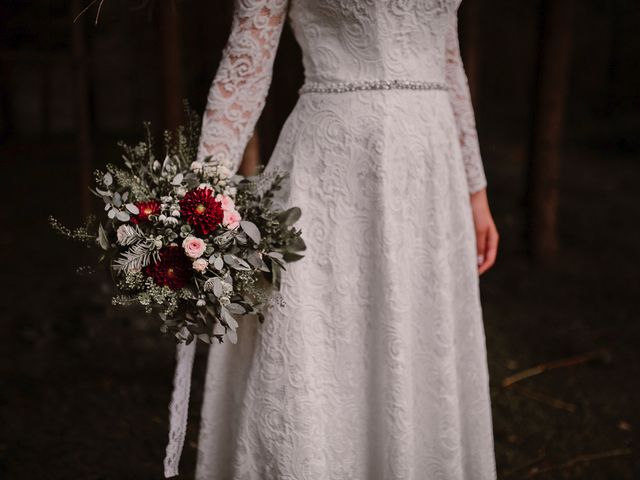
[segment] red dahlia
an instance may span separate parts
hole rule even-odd
[[[212,232],[222,223],[224,214],[222,208],[222,204],[214,198],[212,190],[207,188],[198,188],[188,192],[180,202],[180,211],[182,219],[194,227],[197,232],[203,235],[206,235]]]
[[[150,200],[148,201],[136,202],[135,205],[139,210],[139,214],[131,216],[131,223],[137,224],[149,221],[149,216],[154,215],[158,215],[160,212],[160,203],[155,200]]]
[[[152,277],[157,285],[162,286],[167,286],[173,290],[177,290],[185,286],[192,276],[192,263],[181,248],[175,245],[171,245],[161,249],[159,253],[160,257],[159,261],[153,264],[146,266],[144,270],[145,275]]]

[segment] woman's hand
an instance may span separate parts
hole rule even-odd
[[[495,262],[498,247],[499,235],[492,217],[488,203],[486,188],[471,195],[470,198],[475,228],[478,259],[478,271],[479,276],[492,267]]]

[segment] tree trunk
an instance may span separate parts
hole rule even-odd
[[[80,178],[80,200],[82,211],[85,216],[91,214],[91,195],[89,189],[92,182],[92,160],[93,152],[91,134],[90,91],[86,44],[84,24],[87,16],[83,15],[72,25],[72,52],[74,72],[74,92],[75,128],[77,136],[77,148]],[[71,19],[82,10],[84,4],[79,0],[72,0]]]
[[[180,17],[174,2],[166,0],[159,3],[159,32],[162,50],[163,85],[165,128],[172,130],[179,126],[182,122],[183,105],[182,107],[183,93],[182,64],[180,26]]]
[[[479,6],[480,0],[467,0],[462,3],[463,8],[461,25],[462,49],[462,53],[465,71],[467,76],[469,86],[474,102],[474,107],[476,111],[479,109],[478,100],[480,68],[480,50],[479,46],[480,42],[479,21],[480,11]]]
[[[552,258],[558,251],[557,221],[559,197],[559,177],[562,149],[562,143],[571,59],[573,0],[543,0],[539,33],[539,45],[537,67],[537,78],[534,98],[535,102],[530,145],[527,197],[528,203],[528,223],[530,251],[534,258],[547,260]]]

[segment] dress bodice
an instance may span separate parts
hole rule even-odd
[[[331,83],[392,80],[442,83],[446,86],[457,127],[470,193],[481,190],[486,184],[479,148],[469,89],[460,54],[457,29],[457,11],[461,0],[236,0],[231,33],[210,90],[204,115],[198,157],[199,161],[211,160],[226,164],[235,172],[239,167],[243,153],[263,108],[272,77],[273,62],[284,23],[289,18],[296,37],[302,48],[306,82]]]
[[[460,0],[321,0],[290,0],[289,21],[302,50],[306,79],[311,82],[339,82],[400,79],[439,82],[446,80],[445,53],[447,32]]]

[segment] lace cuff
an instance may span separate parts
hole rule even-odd
[[[458,34],[458,18],[454,14],[446,36],[446,80],[449,87],[449,96],[457,125],[469,192],[474,193],[483,189],[487,184],[480,152],[473,108],[467,79],[460,53]]]

